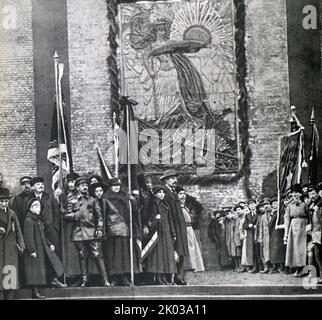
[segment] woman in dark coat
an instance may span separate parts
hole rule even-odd
[[[22,233],[16,213],[8,207],[9,201],[11,197],[8,189],[3,188],[0,192],[0,291],[8,289],[19,289],[18,268],[18,257],[24,250],[25,246]],[[7,275],[9,282],[6,279],[5,273]],[[8,287],[4,286],[8,282]],[[14,277],[13,279],[10,277]]]
[[[55,249],[54,245],[46,238],[44,230],[45,229],[44,224],[40,217],[41,207],[39,199],[33,198],[28,202],[27,207],[28,212],[24,224],[24,235],[26,247],[25,262],[26,283],[28,286],[32,286],[32,297],[38,299],[42,299],[45,297],[39,293],[38,286],[45,285],[49,282],[47,278],[48,272],[48,267],[52,267],[58,278],[63,274],[63,265],[57,256],[54,251]]]
[[[107,260],[108,270],[111,280],[111,285],[119,285],[130,286],[130,274],[131,270],[130,257],[130,219],[129,196],[120,189],[121,182],[116,178],[114,178],[109,181],[111,187],[108,191],[104,193],[103,198],[109,200],[117,212],[113,212],[105,217],[106,227],[106,240],[105,245],[103,248],[103,253]],[[142,269],[140,261],[140,248],[137,240],[140,240],[140,228],[138,223],[139,219],[135,200],[131,199],[133,219],[133,267],[134,273],[138,273],[142,272]]]
[[[165,194],[163,186],[154,186],[153,191],[155,197],[151,203],[150,211],[149,224],[150,227],[155,226],[158,234],[158,239],[154,247],[148,255],[145,262],[146,268],[146,272],[155,274],[155,283],[159,285],[168,285],[167,276],[177,273],[176,263],[174,256],[174,248],[173,244],[176,236],[175,230],[168,204],[164,201]]]

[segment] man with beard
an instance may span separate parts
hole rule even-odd
[[[13,201],[12,206],[13,211],[15,212],[19,221],[20,227],[23,228],[26,215],[24,204],[25,199],[28,197],[31,191],[31,180],[32,178],[28,176],[23,176],[20,180],[20,184],[22,189],[21,193],[14,197]],[[24,259],[23,255],[19,255],[18,260],[19,258],[19,274],[20,286],[23,287],[25,286],[25,280],[24,263]]]
[[[23,227],[25,218],[25,211],[24,202],[26,197],[28,197],[31,191],[31,182],[32,178],[28,176],[24,176],[20,179],[20,183],[22,191],[21,193],[14,197],[12,205],[12,208],[16,213],[21,227]]]
[[[187,284],[184,279],[184,261],[185,257],[189,256],[187,235],[187,231],[186,224],[182,211],[180,203],[177,196],[177,192],[175,190],[177,183],[177,179],[178,175],[175,170],[166,170],[160,180],[164,182],[165,186],[165,200],[168,204],[170,208],[170,212],[173,220],[176,233],[176,237],[174,245],[174,248],[180,258],[177,264],[178,272],[175,276],[175,283],[179,285],[185,285]]]
[[[60,243],[59,235],[60,229],[60,214],[58,204],[53,196],[44,191],[44,179],[41,177],[34,177],[31,181],[32,190],[29,194],[24,201],[24,205],[25,215],[28,211],[27,205],[29,201],[34,198],[40,199],[41,207],[41,211],[40,216],[44,224],[45,229],[45,233],[49,241],[54,245],[55,249],[55,253],[60,257],[60,251],[59,253]],[[60,282],[57,278],[55,273],[52,271],[50,275],[51,279],[51,285],[58,288],[63,288],[67,286]]]
[[[309,186],[308,189],[308,193],[311,200],[311,204],[309,208],[311,224],[311,233],[313,246],[314,259],[318,266],[320,274],[320,278],[317,283],[322,285],[322,274],[321,241],[322,217],[322,199],[319,194],[319,187]]]

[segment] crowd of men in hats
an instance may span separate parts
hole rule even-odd
[[[118,178],[112,178],[107,183],[97,174],[79,176],[73,172],[66,176],[66,192],[61,193],[58,200],[50,193],[45,192],[44,178],[24,176],[20,179],[21,193],[12,198],[8,189],[0,187],[0,267],[13,266],[18,270],[18,281],[15,288],[3,286],[5,274],[0,275],[0,290],[15,289],[22,287],[31,287],[33,298],[44,299],[38,287],[49,285],[60,288],[67,287],[63,275],[70,277],[75,282],[67,281],[69,285],[84,287],[89,286],[88,274],[97,273],[101,276],[101,285],[107,287],[120,285],[125,286],[130,285],[131,266],[133,268],[136,283],[160,285],[172,284],[185,285],[185,271],[204,271],[199,239],[196,235],[198,228],[198,217],[201,213],[203,207],[195,198],[188,195],[183,187],[177,185],[177,173],[173,170],[166,170],[160,180],[160,184],[152,186],[151,176],[142,173],[141,178],[140,190],[134,190],[130,196]],[[134,241],[131,251],[130,236]],[[130,211],[132,215],[132,224],[130,224]]]
[[[240,202],[226,213],[208,212],[211,221],[208,227],[208,236],[216,245],[221,266],[229,266],[233,263],[235,272],[264,273],[293,273],[293,277],[311,276],[309,272],[303,272],[303,268],[308,265],[315,266],[319,272],[318,284],[322,284],[322,253],[321,240],[322,218],[322,185],[315,186],[294,184],[287,194],[283,195],[284,210],[278,214],[278,203],[277,198],[271,199],[265,198],[259,202],[252,198],[247,202]]]

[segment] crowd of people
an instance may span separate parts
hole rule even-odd
[[[322,185],[305,185],[295,184],[283,197],[283,210],[278,213],[278,198],[265,198],[259,201],[251,199],[246,202],[240,202],[225,212],[209,212],[210,223],[208,227],[208,236],[216,245],[220,264],[224,267],[233,265],[235,272],[264,273],[279,273],[291,274],[295,277],[311,276],[309,272],[305,272],[304,267],[310,265],[315,267],[319,272],[318,284],[322,284],[321,236],[322,222]]]
[[[43,178],[25,176],[20,179],[21,193],[13,197],[8,189],[0,187],[0,268],[10,265],[17,269],[18,280],[15,287],[3,286],[5,274],[0,275],[0,290],[32,287],[32,298],[44,299],[39,287],[49,285],[60,288],[66,287],[66,276],[72,280],[76,277],[75,282],[67,281],[68,285],[85,287],[90,285],[88,275],[98,273],[101,278],[101,285],[106,287],[115,286],[129,286],[131,282],[131,267],[135,276],[135,284],[165,285],[169,284],[186,285],[185,276],[186,271],[204,271],[204,267],[198,233],[198,216],[202,210],[202,205],[193,197],[188,195],[183,187],[177,185],[178,174],[173,170],[166,170],[160,180],[160,184],[153,185],[150,174],[142,174],[138,177],[141,181],[139,190],[132,190],[131,195],[118,177],[105,182],[98,174],[82,175],[72,172],[67,175],[65,192],[46,193]]]
[[[106,182],[97,174],[79,175],[73,172],[67,175],[64,192],[46,193],[43,178],[25,176],[20,179],[22,192],[13,197],[9,190],[0,186],[0,267],[2,271],[7,266],[15,266],[19,279],[8,287],[4,286],[6,273],[2,272],[0,278],[0,290],[31,287],[33,298],[43,299],[38,287],[49,285],[60,288],[68,286],[90,287],[89,275],[99,275],[102,286],[130,286],[132,268],[136,285],[166,285],[171,284],[186,285],[185,276],[187,271],[205,271],[199,236],[199,223],[204,206],[178,185],[178,174],[173,170],[167,170],[160,178],[159,184],[153,184],[151,175],[142,173],[138,178],[140,187],[130,193],[119,178],[113,178]],[[235,272],[264,273],[292,273],[296,277],[306,276],[303,267],[313,264],[321,273],[317,283],[322,284],[321,238],[322,218],[322,184],[316,186],[295,184],[283,197],[283,210],[278,211],[278,200],[266,198],[260,200],[250,199],[221,212],[214,210],[209,212],[208,238],[216,243],[216,253],[222,266],[233,266]]]

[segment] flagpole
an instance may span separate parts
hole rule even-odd
[[[119,127],[116,121],[116,114],[114,111],[113,116],[113,124],[114,124],[113,128],[114,148],[115,157],[114,162],[115,160],[115,177],[118,178],[119,170],[119,139],[118,135],[117,130],[119,130]]]
[[[129,105],[125,104],[126,109],[127,125],[127,156],[128,186],[128,193],[130,197],[132,192],[131,187],[131,171],[130,150],[130,128]],[[134,265],[133,252],[133,217],[131,200],[129,197],[130,224],[130,257],[131,277],[131,286],[134,286],[134,268],[133,263]]]
[[[57,52],[56,50],[54,58],[55,64],[55,79],[56,97],[57,119],[57,131],[59,156],[59,187],[62,193],[63,189],[62,182],[63,175],[62,177],[63,171],[62,164],[61,141],[62,141],[61,136],[61,121],[62,117],[61,112],[62,108],[62,104],[61,87],[59,73],[59,57]],[[65,261],[64,238],[64,222],[62,218],[61,221],[61,241],[62,257],[64,268],[65,266]],[[64,284],[66,284],[66,278],[65,271],[64,269],[63,278]],[[63,205],[61,200],[62,200],[60,197],[60,212],[61,210]]]
[[[314,173],[313,170],[314,153],[314,149],[316,144],[314,131],[315,123],[315,116],[314,107],[312,107],[310,122],[311,126],[311,144],[309,157],[309,161],[308,180],[309,184],[315,184],[315,178],[312,177],[313,173]]]

